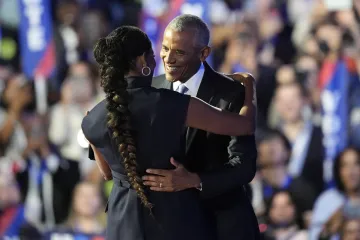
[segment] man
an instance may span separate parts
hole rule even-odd
[[[235,137],[215,135],[204,131],[189,128],[186,132],[186,148],[187,160],[184,166],[171,159],[171,161],[176,168],[172,170],[149,169],[146,171],[152,175],[142,177],[145,185],[150,186],[152,190],[170,192],[183,190],[189,188],[195,188],[199,189],[206,215],[216,229],[218,239],[228,240],[235,239],[259,239],[259,234],[257,222],[253,209],[243,186],[252,180],[256,171],[256,160],[257,154],[254,136]],[[244,86],[213,70],[205,61],[211,50],[209,46],[209,30],[204,22],[198,17],[191,15],[181,15],[170,22],[164,33],[161,55],[166,73],[153,79],[153,87],[170,89],[197,97],[217,107],[234,112],[239,112],[244,100]]]

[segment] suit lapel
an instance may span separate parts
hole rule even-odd
[[[196,97],[212,105],[214,98],[215,94],[215,90],[214,81],[215,81],[216,75],[213,69],[205,62],[204,63],[205,69],[203,78],[199,87],[199,89]],[[186,152],[187,154],[193,141],[198,130],[199,129],[190,128],[190,126],[187,130],[186,139]]]
[[[172,88],[172,83],[171,82],[166,80],[167,79],[164,79],[163,84],[161,87],[162,88],[171,90]]]

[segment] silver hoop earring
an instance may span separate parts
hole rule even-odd
[[[141,71],[143,76],[149,76],[151,74],[151,70],[148,66],[144,66],[146,67],[143,67]]]

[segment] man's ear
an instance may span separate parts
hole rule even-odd
[[[200,57],[201,62],[204,62],[210,54],[211,52],[211,48],[208,46],[205,47],[201,50]]]

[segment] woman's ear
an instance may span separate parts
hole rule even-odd
[[[145,58],[145,54],[138,56],[133,62],[132,64],[134,68],[135,66],[136,71],[141,72],[141,70],[142,68],[147,66],[147,64]]]
[[[146,53],[144,53],[140,56],[139,57],[139,63],[141,64],[141,68],[144,67],[148,66],[147,65],[146,58]]]

